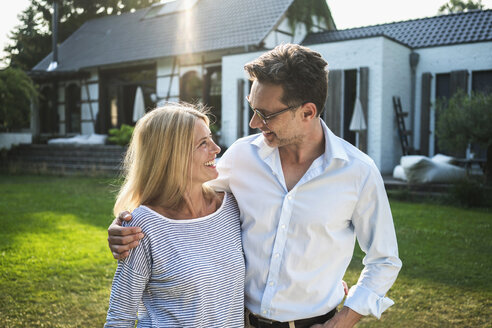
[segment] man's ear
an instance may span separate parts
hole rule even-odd
[[[316,117],[317,109],[316,111],[316,106],[314,103],[310,102],[309,102],[305,104],[304,104],[301,109],[302,111],[302,119],[305,120],[310,120]]]

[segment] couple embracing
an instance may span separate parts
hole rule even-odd
[[[385,295],[394,282],[401,267],[391,212],[381,176],[373,161],[350,144],[334,135],[320,118],[327,93],[328,77],[326,61],[316,52],[298,45],[284,44],[266,53],[244,67],[253,83],[247,100],[254,114],[249,124],[262,132],[237,140],[223,155],[216,166],[215,158],[221,149],[212,140],[208,117],[196,106],[184,104],[169,104],[151,111],[138,121],[125,159],[126,176],[114,208],[116,216],[124,210],[132,211],[131,215],[120,214],[108,230],[110,247],[119,261],[112,287],[106,327],[133,327],[138,320],[137,327],[352,327],[364,314],[380,317],[382,312],[394,303]],[[364,268],[356,285],[351,287],[341,310],[337,310],[345,295],[343,277],[352,257],[356,238],[365,254]]]

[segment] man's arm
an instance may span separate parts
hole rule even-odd
[[[358,242],[365,255],[363,260],[364,266],[357,284],[351,287],[344,304],[345,306],[362,315],[372,315],[379,319],[382,313],[390,306],[395,303],[385,295],[396,279],[402,265],[401,261],[398,256],[398,249],[395,231],[390,207],[382,178],[376,166],[373,165],[365,179],[359,194],[359,199],[352,216],[352,222]]]
[[[122,227],[122,221],[130,221],[132,218],[129,212],[125,211],[120,213],[118,217],[114,219],[114,220],[108,229],[108,241],[109,247],[115,259],[122,259],[126,258],[129,254],[129,250],[134,248],[139,245],[139,241],[144,237],[140,227]]]
[[[359,200],[353,215],[352,221],[359,244],[366,255],[364,259],[365,267],[361,274],[358,283],[350,289],[349,294],[341,311],[322,325],[315,325],[311,328],[351,328],[360,320],[362,316],[371,314],[379,318],[382,312],[394,303],[384,295],[394,282],[401,267],[401,262],[398,256],[398,250],[391,212],[389,204],[382,179],[378,170],[374,167],[366,180],[359,196]]]

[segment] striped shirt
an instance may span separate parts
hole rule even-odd
[[[137,319],[137,327],[244,327],[244,283],[245,267],[241,239],[239,212],[236,201],[232,194],[225,193],[221,207],[215,213],[200,218],[188,220],[175,220],[167,218],[145,206],[140,206],[132,212],[132,221],[123,225],[128,226],[140,226],[145,236],[138,246],[131,250],[127,258],[119,261],[114,277],[105,327],[133,327]]]

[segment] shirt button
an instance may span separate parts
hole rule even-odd
[[[262,313],[265,314],[268,312],[265,310],[263,310]]]
[[[286,227],[285,224],[282,224],[281,227],[283,229],[287,228]]]
[[[288,198],[288,200],[291,200],[292,198],[293,197],[289,195]]]
[[[274,286],[274,282],[272,281],[270,281],[269,284],[270,286]]]
[[[275,255],[275,258],[277,258],[279,257],[279,253],[275,253],[274,257]]]

